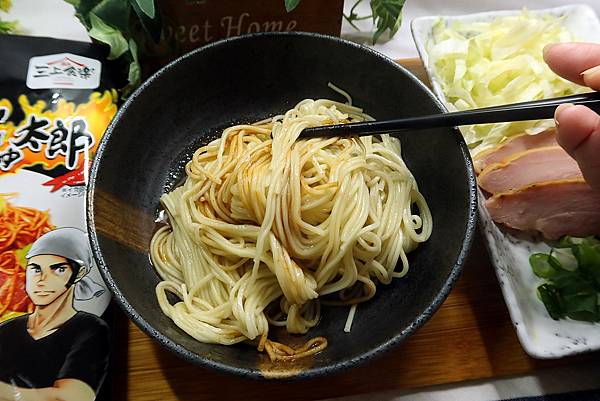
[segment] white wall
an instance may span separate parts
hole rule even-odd
[[[524,7],[535,9],[560,6],[570,4],[589,4],[600,16],[600,0],[581,0],[576,2],[561,0],[406,0],[403,15],[403,22],[399,31],[392,40],[382,41],[373,47],[394,59],[401,58],[417,57],[417,53],[412,40],[409,27],[411,20],[416,17],[434,15],[455,15],[503,9],[520,9]],[[89,41],[86,32],[73,15],[73,8],[62,0],[13,0],[13,8],[8,18],[18,18],[25,30],[25,34]],[[344,20],[341,36],[369,44],[371,36],[371,20],[361,21],[360,26],[364,28],[365,32],[357,32]],[[369,0],[363,0],[357,9],[360,15],[370,15]],[[345,0],[345,9],[347,13],[356,0]]]

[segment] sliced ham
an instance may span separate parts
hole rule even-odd
[[[504,143],[494,148],[480,152],[474,156],[474,167],[477,174],[481,173],[483,170],[492,164],[501,162],[505,159],[517,154],[531,149],[554,146],[558,146],[556,139],[556,131],[553,127],[540,133],[534,135],[524,134],[513,137]]]
[[[498,194],[486,200],[486,206],[492,218],[496,222],[518,230],[529,231],[540,231],[547,239],[557,239],[564,235],[570,235],[580,237],[600,234],[600,192],[595,192],[581,179],[536,184],[521,189]]]
[[[481,172],[477,179],[479,186],[488,193],[495,194],[525,187],[532,184],[569,179],[583,179],[581,171],[576,161],[563,150],[560,146],[531,149],[512,156],[502,162],[490,165]]]

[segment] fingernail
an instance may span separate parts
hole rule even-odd
[[[546,54],[555,44],[548,44],[544,46],[543,51],[543,55],[545,56]]]
[[[571,103],[564,103],[566,104],[562,104],[557,107],[554,114],[554,120],[556,127],[559,127],[559,121],[558,123],[559,116],[565,109],[570,107],[575,106]]]
[[[593,75],[594,75],[599,72],[600,72],[600,65],[593,67],[588,69],[584,71],[580,74],[581,76],[590,77]]]

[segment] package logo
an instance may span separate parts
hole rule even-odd
[[[101,69],[101,63],[97,60],[68,53],[60,53],[51,55],[32,57],[29,62],[26,84],[28,88],[33,89],[94,89],[98,87],[100,83]]]

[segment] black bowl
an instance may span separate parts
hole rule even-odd
[[[285,111],[304,98],[329,98],[344,100],[326,86],[331,82],[349,92],[355,103],[377,119],[395,118],[443,112],[443,107],[429,90],[410,73],[391,60],[367,48],[335,38],[312,34],[278,33],[246,36],[225,40],[191,52],[165,67],[144,83],[123,105],[102,139],[91,171],[87,202],[88,229],[94,255],[101,272],[117,302],[143,331],[186,360],[226,372],[249,377],[314,377],[344,370],[380,353],[405,339],[426,322],[447,296],[460,271],[471,243],[476,222],[476,184],[467,147],[457,129],[435,129],[401,134],[403,158],[415,176],[433,214],[434,228],[430,239],[408,256],[412,267],[406,277],[378,287],[375,298],[358,307],[351,333],[344,333],[343,329],[348,307],[323,307],[321,322],[305,338],[322,335],[329,339],[329,347],[301,365],[272,364],[254,348],[246,345],[226,346],[204,344],[187,335],[162,313],[155,298],[154,289],[159,280],[149,261],[148,250],[161,195],[182,177],[184,165],[197,147],[218,135],[222,129],[235,123],[256,121]]]

